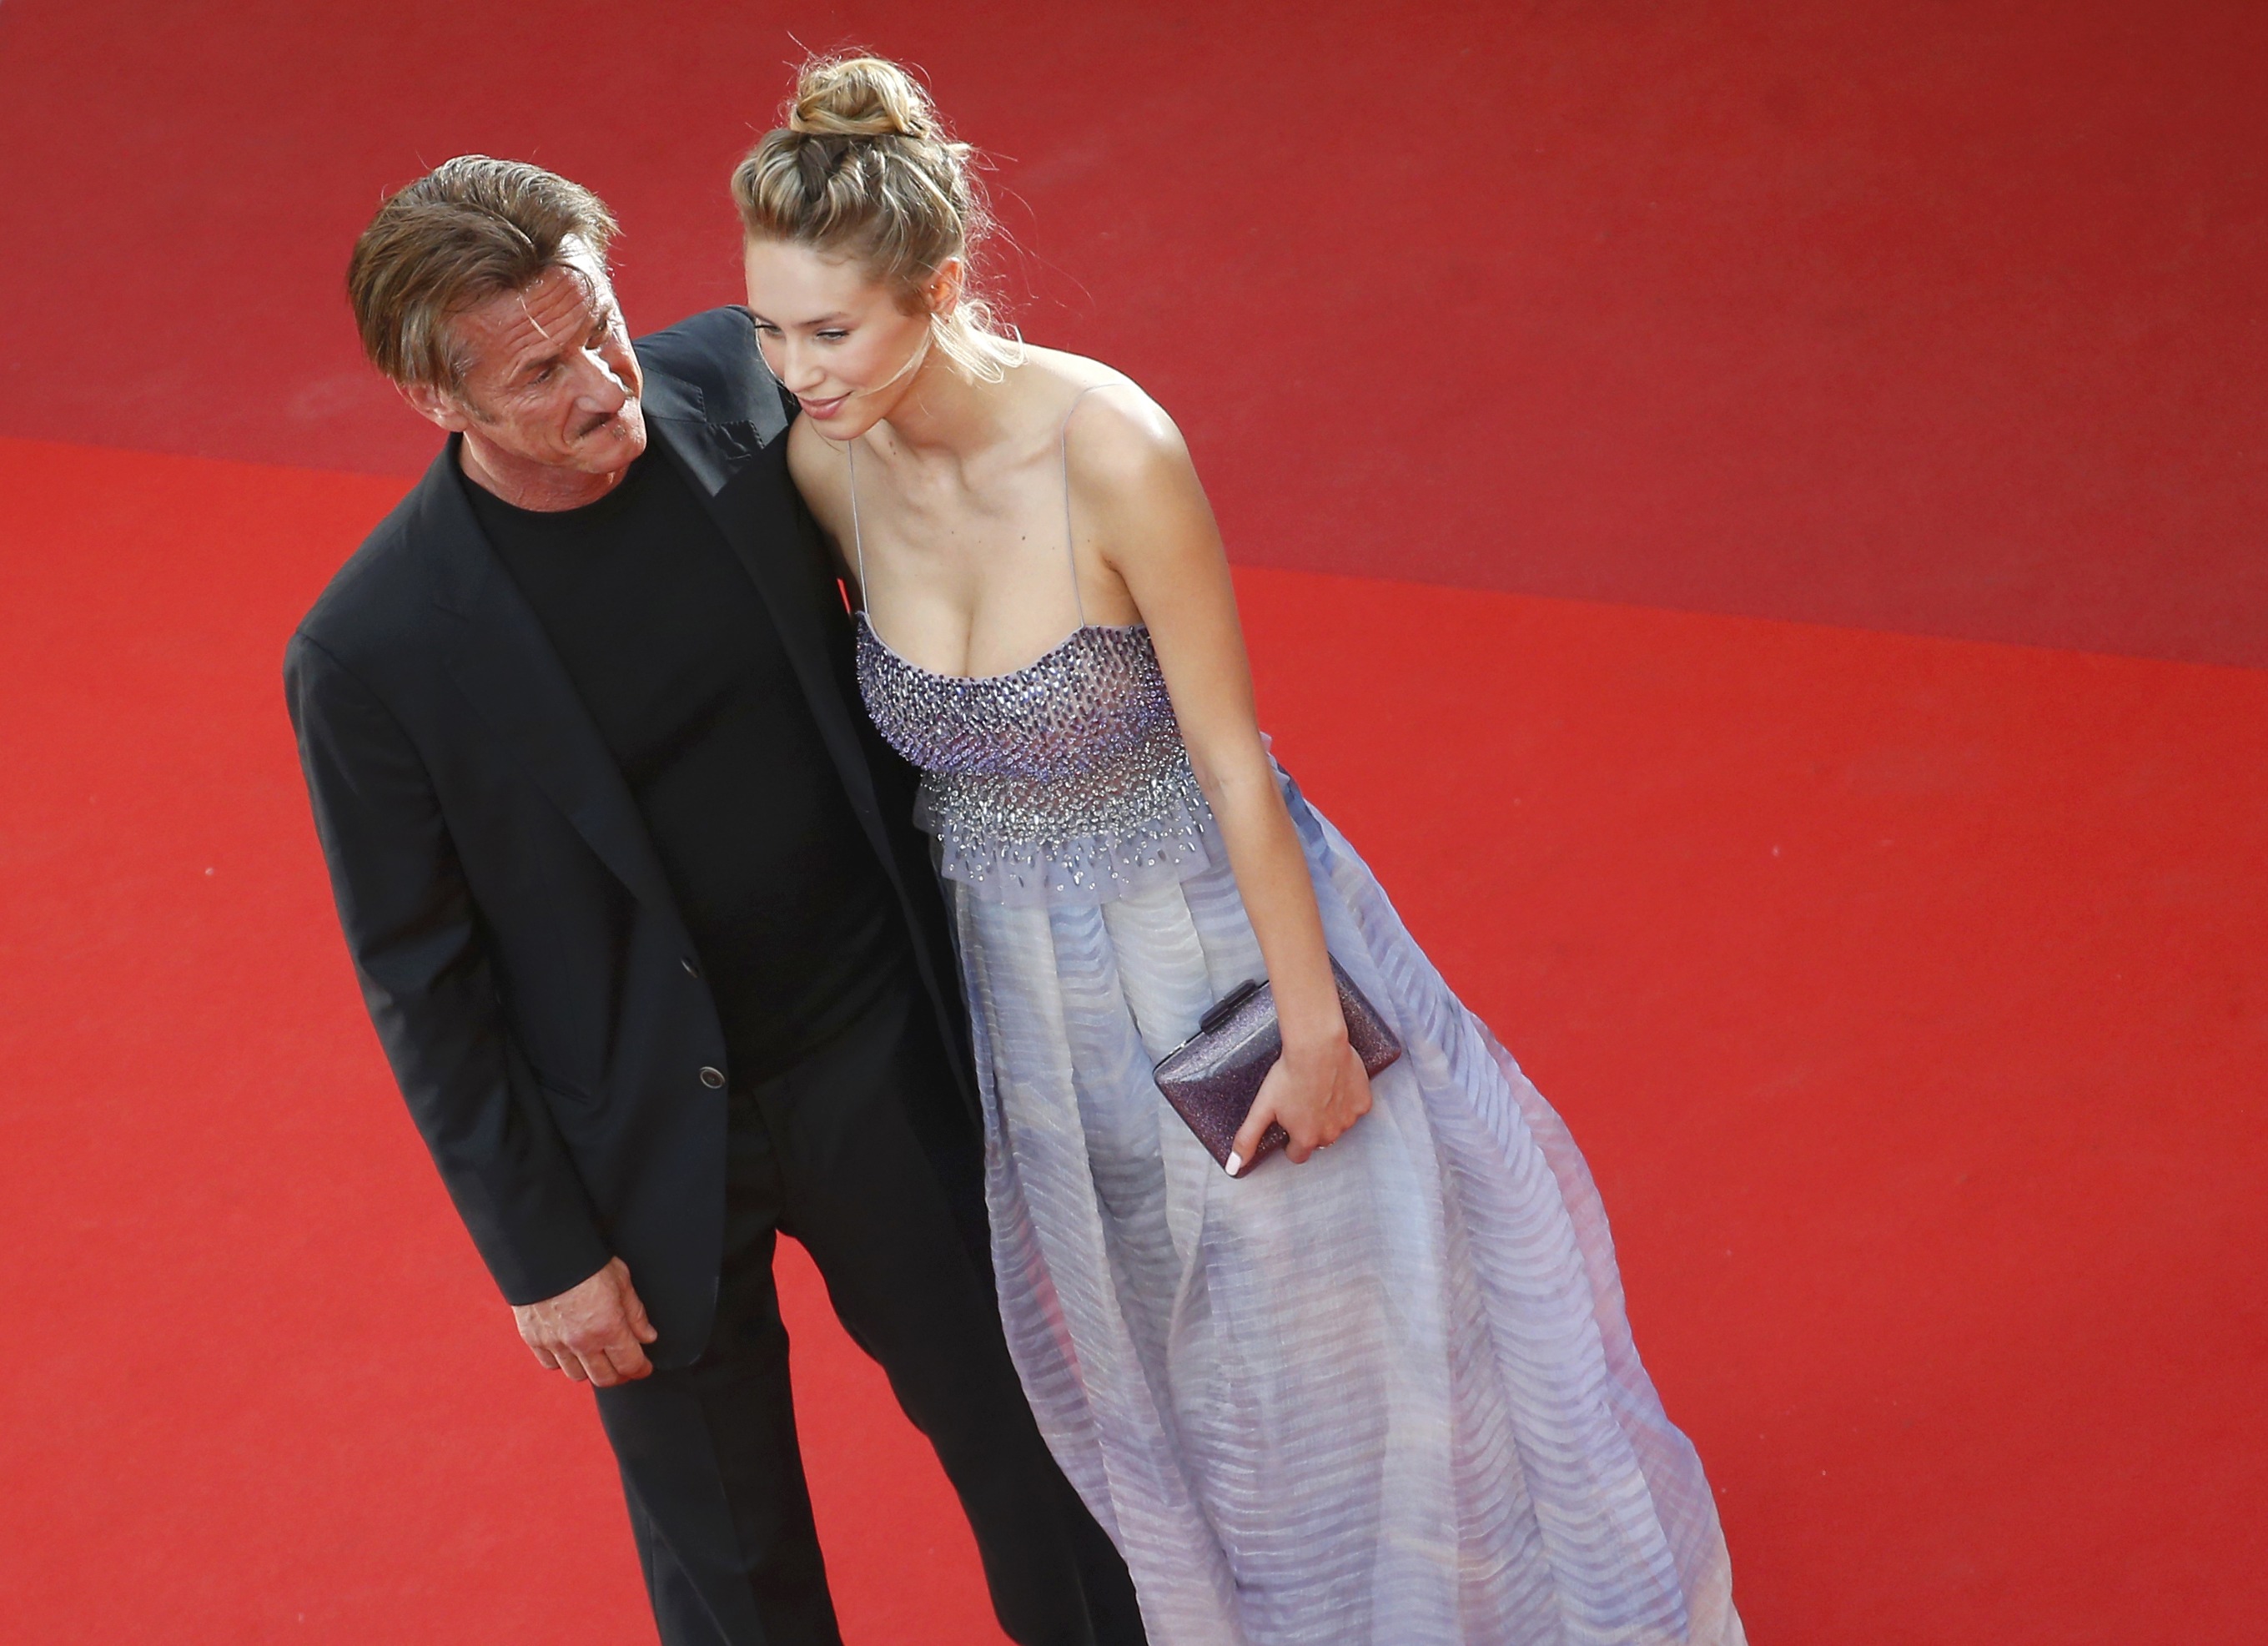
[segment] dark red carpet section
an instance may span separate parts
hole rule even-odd
[[[996,154],[1020,316],[1035,339],[1102,355],[1152,387],[1192,433],[1243,563],[2228,662],[2268,665],[2268,335],[2259,301],[2268,256],[2268,10],[2253,0],[1548,0],[1517,6],[1441,4],[783,4],[763,0],[394,0],[388,4],[9,0],[0,4],[1,433],[404,474],[428,444],[358,365],[338,290],[348,244],[385,189],[468,148],[536,159],[594,185],[621,210],[624,295],[645,326],[738,294],[726,170],[777,107],[800,48],[858,40],[923,63],[965,133]]]
[[[2268,1235],[2260,1072],[2268,1055],[2268,674],[1256,570],[1241,579],[1268,718],[1287,764],[1373,860],[1430,950],[1570,1117],[1614,1213],[1639,1337],[1668,1403],[1710,1461],[1756,1639],[1804,1646],[2236,1646],[2259,1638]],[[0,1082],[7,1128],[0,1222],[15,1326],[0,1374],[0,1639],[99,1642],[547,1642],[647,1638],[626,1528],[588,1399],[528,1362],[443,1198],[385,1075],[338,946],[281,710],[276,668],[291,621],[399,486],[376,479],[0,439]],[[854,1646],[996,1642],[946,1488],[797,1262],[788,1265],[799,1386],[828,1553]]]

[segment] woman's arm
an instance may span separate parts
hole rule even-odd
[[[1075,517],[1107,565],[1121,578],[1151,632],[1195,772],[1213,812],[1272,985],[1284,1048],[1237,1140],[1233,1162],[1248,1161],[1270,1120],[1283,1123],[1295,1163],[1336,1139],[1370,1108],[1368,1080],[1348,1041],[1308,867],[1260,734],[1232,581],[1216,522],[1180,434],[1166,414],[1130,386],[1092,397],[1076,413],[1069,448]]]

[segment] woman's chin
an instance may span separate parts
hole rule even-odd
[[[887,413],[874,406],[871,399],[854,392],[827,401],[798,401],[803,416],[809,419],[814,431],[830,441],[840,444],[854,440],[874,427]]]
[[[868,402],[854,391],[826,400],[799,400],[802,414],[810,420],[814,429],[830,440],[843,443],[857,438],[879,420]]]

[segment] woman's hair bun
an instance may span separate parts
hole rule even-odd
[[[730,186],[749,240],[777,240],[856,260],[869,277],[891,288],[903,314],[929,312],[936,345],[947,358],[971,376],[995,382],[1023,356],[1014,332],[998,323],[971,268],[991,225],[983,191],[973,173],[974,150],[949,136],[926,92],[908,70],[883,58],[863,55],[814,60],[802,67],[782,126],[767,132],[735,167]],[[953,259],[961,260],[962,275],[946,307],[929,288],[935,275]]]
[[[937,136],[938,123],[933,106],[923,88],[895,63],[872,56],[815,60],[802,68],[785,123],[790,130],[809,136],[865,137],[897,136],[920,139]]]

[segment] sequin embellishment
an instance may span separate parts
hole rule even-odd
[[[1211,866],[1211,813],[1194,776],[1146,627],[1084,625],[1034,662],[1004,675],[963,677],[923,669],[888,648],[862,615],[858,626],[858,676],[867,711],[887,742],[924,771],[915,821],[936,838],[939,872],[989,901],[1021,905],[1069,901],[1097,904],[1147,885],[1185,879]]]

